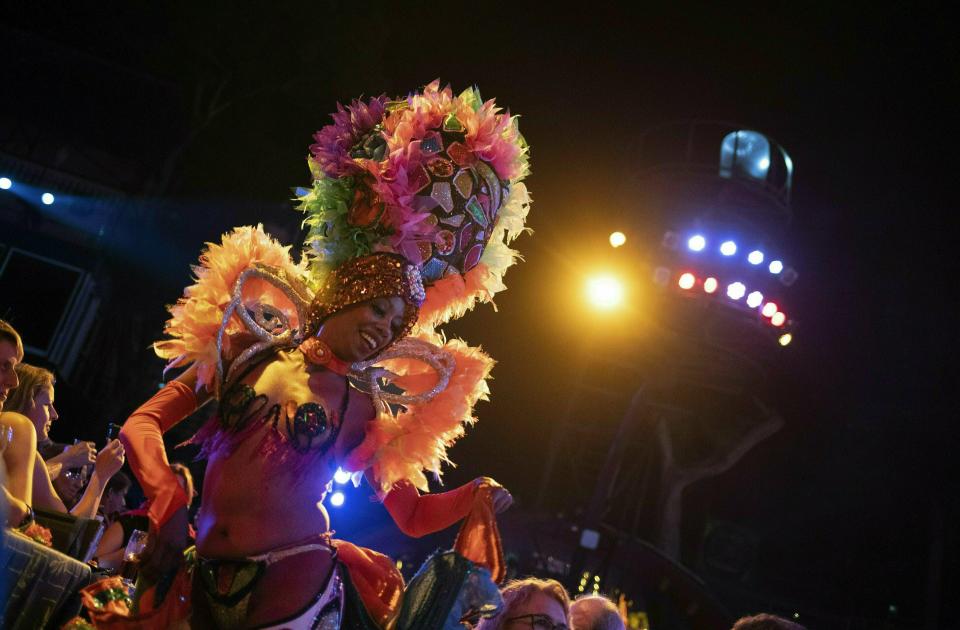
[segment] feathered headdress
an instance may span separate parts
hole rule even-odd
[[[528,174],[528,149],[514,117],[469,88],[458,96],[434,82],[403,100],[376,98],[338,107],[331,124],[317,132],[309,160],[314,185],[297,191],[308,232],[301,262],[294,265],[286,249],[257,228],[239,228],[224,236],[221,245],[210,244],[195,270],[197,281],[172,310],[165,332],[172,338],[155,344],[155,351],[172,365],[200,364],[199,384],[215,391],[237,371],[235,367],[271,346],[296,347],[316,324],[343,306],[364,299],[366,280],[351,277],[351,270],[370,267],[356,262],[381,253],[404,262],[396,275],[398,288],[417,318],[410,337],[374,359],[353,365],[353,374],[370,385],[380,413],[368,426],[365,442],[353,452],[347,466],[353,470],[371,469],[382,491],[405,479],[426,490],[425,470],[438,474],[447,449],[473,421],[473,404],[488,395],[486,381],[493,364],[491,357],[459,340],[445,340],[435,327],[459,316],[505,288],[501,277],[520,256],[508,246],[524,229],[530,198],[521,180]],[[224,375],[220,359],[233,334],[244,329],[260,340],[241,355]],[[384,377],[405,393],[387,393],[378,386]],[[322,297],[338,286],[335,306]],[[381,277],[376,292],[384,291]]]
[[[429,329],[462,315],[479,301],[488,301],[505,286],[501,278],[519,255],[507,245],[523,231],[530,199],[522,180],[529,173],[528,148],[518,128],[517,117],[501,111],[492,100],[484,102],[474,87],[456,96],[436,81],[406,99],[391,101],[383,96],[338,107],[333,123],[317,132],[311,152],[312,189],[298,191],[309,232],[304,245],[310,283],[317,287],[331,270],[349,258],[382,251],[398,253],[420,268],[427,295],[419,314],[418,328]]]

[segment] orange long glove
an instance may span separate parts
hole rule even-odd
[[[142,487],[149,502],[148,516],[154,528],[158,528],[164,523],[179,509],[187,506],[189,502],[174,473],[170,468],[163,441],[163,433],[196,410],[198,403],[195,393],[189,386],[178,381],[171,381],[131,415],[121,429],[119,437],[124,446],[131,469]]]
[[[382,502],[401,530],[409,536],[418,537],[444,529],[460,520],[464,521],[458,533],[454,548],[458,553],[477,564],[486,567],[492,574],[494,581],[499,582],[504,578],[506,569],[499,532],[493,509],[490,483],[484,477],[447,492],[423,495],[408,481],[398,482]]]
[[[442,493],[432,493],[421,495],[414,485],[405,480],[396,484],[383,500],[384,505],[393,519],[404,534],[416,538],[445,529],[464,518],[473,507],[476,490],[478,486],[476,481],[470,482],[458,488]]]

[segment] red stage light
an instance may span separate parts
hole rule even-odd
[[[695,276],[691,273],[688,272],[681,275],[679,279],[678,284],[682,289],[691,289],[695,284],[696,280]]]
[[[718,283],[717,278],[709,277],[705,279],[703,286],[705,293],[711,294],[715,292],[718,287]]]

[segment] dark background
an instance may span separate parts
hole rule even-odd
[[[775,402],[788,426],[729,472],[692,488],[685,501],[695,529],[708,513],[736,521],[760,536],[764,587],[775,593],[796,591],[834,613],[880,619],[894,607],[907,628],[924,617],[932,539],[944,540],[944,604],[957,589],[956,311],[951,299],[957,282],[952,121],[958,80],[955,23],[939,5],[815,4],[718,6],[689,4],[663,10],[590,3],[577,11],[539,4],[213,2],[57,6],[40,3],[3,3],[0,151],[91,180],[125,194],[129,204],[98,224],[37,206],[1,228],[7,245],[32,246],[62,223],[80,225],[75,258],[93,255],[106,301],[80,374],[58,386],[62,417],[53,437],[100,436],[106,421],[120,419],[155,388],[161,366],[146,347],[161,331],[164,304],[175,301],[202,243],[235,225],[260,221],[287,243],[297,239],[298,216],[290,211],[291,188],[309,182],[304,160],[312,133],[327,122],[336,102],[362,95],[401,95],[438,77],[457,91],[471,84],[521,116],[521,128],[531,147],[532,235],[517,242],[527,261],[510,272],[496,314],[486,306],[448,328],[497,358],[492,401],[479,407],[480,422],[452,452],[451,485],[487,473],[514,490],[521,510],[536,494],[545,442],[573,375],[570,349],[594,323],[575,304],[591,253],[604,251],[606,235],[626,219],[643,224],[645,208],[637,207],[634,171],[638,136],[652,124],[684,118],[735,120],[769,134],[790,152],[795,165],[792,225],[786,237],[800,276],[794,310],[803,327],[783,358]],[[362,527],[361,518],[345,509],[332,515],[340,533]]]

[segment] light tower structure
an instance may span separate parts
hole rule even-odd
[[[618,248],[628,260],[642,305],[636,328],[647,332],[592,346],[582,359],[582,374],[570,388],[568,401],[554,428],[536,504],[546,514],[562,513],[570,523],[569,554],[554,546],[537,560],[537,568],[548,567],[575,593],[597,589],[662,600],[673,583],[675,618],[686,618],[686,627],[710,627],[720,613],[709,613],[711,597],[703,589],[697,602],[700,574],[739,580],[749,572],[756,545],[750,532],[729,523],[693,528],[683,518],[683,495],[688,486],[731,469],[747,452],[781,428],[783,422],[767,402],[772,367],[801,339],[790,288],[798,277],[786,236],[792,217],[790,199],[794,165],[788,153],[768,135],[738,124],[692,121],[653,128],[642,136],[635,181],[636,205],[623,215],[618,226],[634,245]],[[661,566],[661,576],[637,575],[637,566]]]

